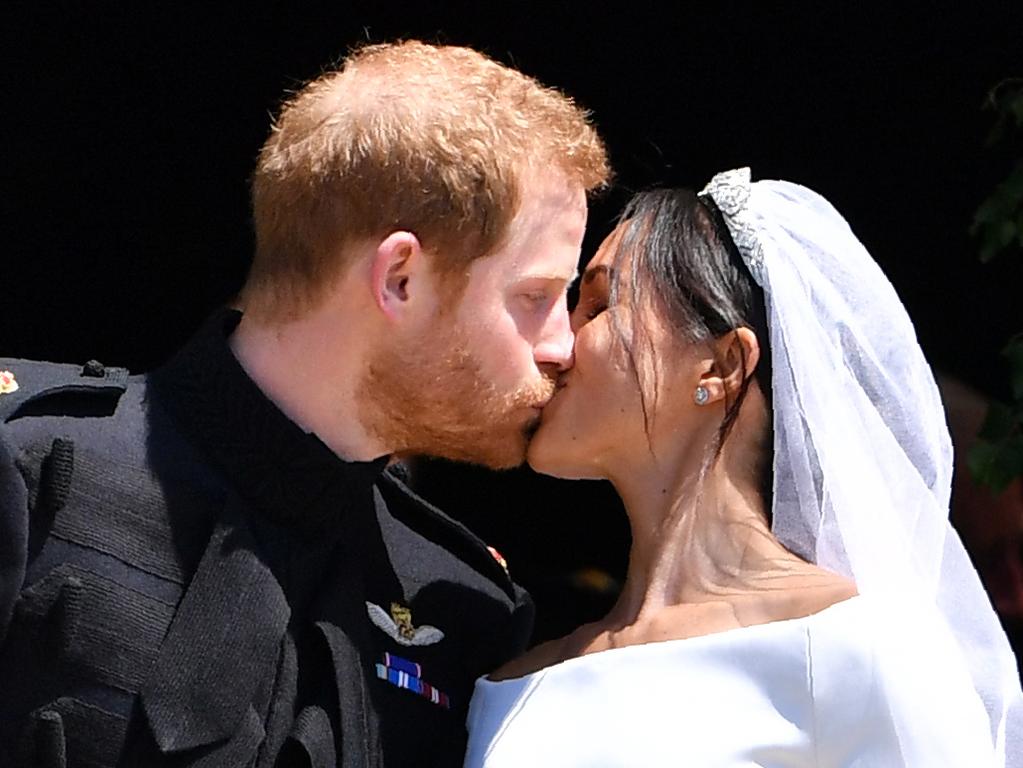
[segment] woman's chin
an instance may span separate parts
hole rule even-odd
[[[595,479],[592,468],[579,461],[578,444],[573,440],[564,440],[561,431],[552,424],[542,424],[533,436],[527,448],[526,461],[534,472],[563,479]]]
[[[533,470],[539,473],[559,477],[563,476],[559,471],[561,462],[557,459],[564,453],[558,450],[558,445],[560,441],[555,438],[557,430],[548,424],[542,423],[533,435],[527,447],[526,456],[526,461]]]

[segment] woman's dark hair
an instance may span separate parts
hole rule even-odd
[[[631,307],[651,301],[674,330],[689,341],[708,341],[722,337],[744,326],[752,330],[760,343],[760,357],[753,374],[766,400],[768,411],[768,433],[765,437],[765,466],[759,473],[765,500],[770,501],[772,437],[771,360],[764,294],[743,261],[713,200],[684,189],[657,189],[636,194],[621,215],[624,231],[614,261],[616,279],[612,280],[609,303],[614,307],[625,290]],[[739,392],[727,402],[713,456],[718,457],[748,392],[750,378],[745,376]],[[623,344],[640,387],[649,432],[646,398],[636,364],[635,345],[650,342],[640,324],[634,324],[629,339],[621,326],[614,322],[619,341]]]

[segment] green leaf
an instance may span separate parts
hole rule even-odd
[[[1018,415],[1012,407],[999,402],[991,402],[988,409],[985,420],[978,435],[981,439],[995,443],[1009,437],[1018,423]]]
[[[1023,434],[1018,433],[1002,443],[999,447],[997,462],[999,467],[999,479],[1004,481],[1000,486],[1000,491],[1017,477],[1023,476]]]
[[[979,257],[981,261],[986,263],[999,254],[1019,243],[1023,243],[1023,163],[1019,163],[1007,178],[1001,182],[976,210],[970,229],[971,234],[980,239]]]
[[[976,482],[987,487],[996,495],[1002,492],[1016,478],[1023,475],[1023,435],[1018,434],[998,443],[981,440],[974,444],[968,455],[968,464],[971,474]]]
[[[970,449],[967,457],[967,461],[971,476],[980,485],[990,485],[990,469],[997,451],[996,447],[988,441],[978,440]]]

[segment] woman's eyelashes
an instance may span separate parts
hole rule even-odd
[[[587,320],[592,320],[608,309],[610,302],[609,285],[605,275],[599,275],[582,293],[580,305],[583,309],[584,315]]]
[[[601,264],[587,270],[583,277],[579,300],[576,310],[579,314],[581,322],[589,322],[608,309],[611,270]]]
[[[572,312],[572,321],[573,329],[577,330],[586,324],[595,319],[608,308],[607,298],[589,291],[584,291]]]
[[[587,321],[590,321],[594,319],[604,312],[608,307],[607,300],[594,300],[587,303],[584,310],[584,316]]]

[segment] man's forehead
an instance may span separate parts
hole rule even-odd
[[[578,262],[581,248],[574,238],[543,239],[525,244],[516,244],[486,259],[491,263],[483,269],[493,270],[494,274],[504,281],[561,281],[570,283],[579,277]]]
[[[586,193],[582,186],[573,182],[559,172],[550,170],[542,172],[529,172],[520,184],[521,198],[518,209],[509,226],[510,232],[509,245],[526,243],[532,239],[549,233],[552,225],[562,230],[562,236],[575,237],[584,228],[587,215]]]

